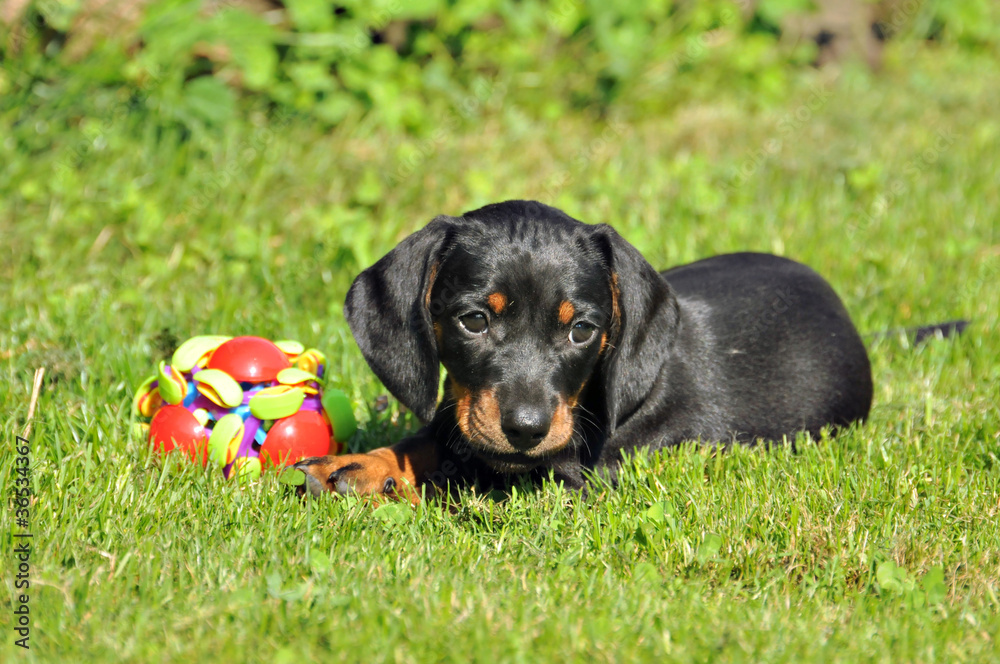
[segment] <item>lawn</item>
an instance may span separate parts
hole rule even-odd
[[[9,497],[15,488],[14,442],[25,423],[34,369],[47,369],[31,442],[30,652],[14,646],[15,558],[4,550],[0,657],[5,661],[511,661],[1000,661],[1000,362],[1000,158],[1000,76],[994,62],[901,43],[878,75],[853,67],[797,73],[780,101],[757,109],[722,91],[709,102],[681,103],[671,115],[632,117],[624,106],[597,120],[582,114],[546,121],[496,97],[434,138],[407,138],[359,122],[324,132],[302,119],[279,120],[248,110],[213,133],[149,128],[141,114],[84,115],[73,122],[0,105],[0,418],[0,489]],[[395,441],[418,424],[394,402],[380,412],[373,405],[384,391],[361,359],[341,314],[351,278],[431,217],[509,198],[535,198],[560,206],[582,221],[612,223],[659,268],[733,250],[771,251],[805,262],[829,277],[864,334],[959,318],[973,321],[963,337],[912,346],[904,335],[868,336],[877,391],[869,422],[836,438],[777,450],[741,449],[718,455],[695,446],[631,459],[619,487],[582,498],[554,486],[490,496],[466,491],[457,505],[375,506],[350,499],[299,501],[271,476],[241,486],[210,470],[164,464],[130,433],[132,391],[184,338],[205,332],[298,338],[333,357],[331,382],[351,394],[362,429],[350,446],[361,451]],[[3,533],[19,533],[12,498],[0,515]]]

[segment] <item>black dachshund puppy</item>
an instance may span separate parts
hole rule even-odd
[[[526,472],[539,479],[551,475],[572,487],[584,487],[589,471],[612,479],[623,454],[640,447],[658,449],[693,440],[722,444],[776,441],[864,420],[872,400],[871,370],[865,347],[837,294],[823,278],[804,265],[773,255],[746,253],[718,256],[659,273],[609,225],[586,225],[553,208],[534,202],[512,201],[491,205],[457,217],[439,216],[357,277],[346,299],[345,315],[367,363],[392,394],[428,424],[413,437],[366,454],[305,459],[295,466],[307,474],[306,490],[402,495],[415,501],[423,486],[459,486],[475,481],[494,483]],[[443,400],[438,404],[441,364],[447,371]]]

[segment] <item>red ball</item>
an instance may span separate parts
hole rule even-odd
[[[192,414],[181,405],[164,405],[154,416],[150,424],[150,441],[156,449],[164,453],[177,449],[185,453],[191,460],[196,461],[200,460],[203,466],[207,464],[207,451],[208,437],[204,428]]]
[[[206,368],[222,370],[238,382],[249,382],[256,383],[274,380],[280,371],[291,366],[288,356],[271,341],[259,337],[245,336],[231,339],[218,347],[210,357]]]
[[[330,450],[332,430],[321,414],[315,411],[301,411],[277,421],[267,434],[259,455],[266,466],[290,465],[303,458],[327,455]]]

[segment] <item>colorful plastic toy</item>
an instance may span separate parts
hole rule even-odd
[[[226,477],[238,476],[255,480],[266,467],[284,468],[305,457],[339,453],[357,428],[350,402],[342,391],[332,388],[321,389],[327,358],[317,349],[307,349],[298,341],[271,341],[257,337],[197,336],[185,342],[174,353],[169,364],[161,362],[155,375],[144,381],[135,394],[133,408],[142,421],[143,433],[163,453],[179,450],[194,461],[221,466]],[[295,483],[300,472],[289,473],[290,483]]]

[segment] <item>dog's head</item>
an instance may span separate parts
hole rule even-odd
[[[533,202],[511,201],[481,208],[457,218],[441,216],[408,238],[356,279],[348,294],[344,314],[369,365],[392,393],[426,422],[433,417],[438,399],[439,365],[444,364],[449,377],[447,406],[470,449],[496,470],[521,473],[543,462],[572,443],[586,393],[589,415],[609,433],[642,405],[666,356],[677,320],[676,302],[666,283],[636,250],[607,225],[584,225],[552,207]]]

